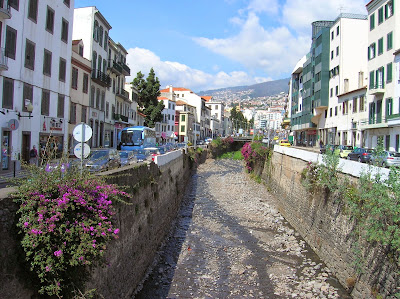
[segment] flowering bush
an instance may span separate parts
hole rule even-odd
[[[210,151],[213,158],[217,158],[228,152],[232,151],[232,146],[234,141],[232,137],[228,136],[230,137],[223,138],[219,138],[212,140],[208,147]]]
[[[33,281],[38,290],[42,294],[70,297],[74,290],[81,289],[88,278],[92,267],[101,263],[108,241],[118,238],[119,229],[113,223],[113,201],[130,197],[126,193],[119,190],[113,185],[106,184],[101,178],[92,177],[88,174],[81,177],[75,173],[69,172],[62,174],[56,171],[48,172],[42,169],[31,167],[32,176],[19,185],[18,190],[14,196],[20,205],[17,226],[22,237],[21,243],[30,272],[33,276]]]
[[[241,151],[242,154],[246,163],[246,169],[250,172],[254,170],[254,167],[256,163],[258,163],[262,164],[266,161],[264,160],[269,157],[270,150],[266,147],[263,146],[262,143],[258,142],[251,142],[253,143],[247,142],[243,147]]]

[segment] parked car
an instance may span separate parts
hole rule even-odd
[[[291,145],[289,141],[290,140],[284,139],[283,140],[279,140],[279,143],[277,143],[281,146],[290,147]]]
[[[210,138],[205,138],[205,144],[207,144],[207,145],[212,142],[212,139]]]
[[[90,154],[89,158],[85,162],[85,168],[92,172],[102,171],[114,168],[117,168],[121,166],[121,162],[120,157],[116,149],[108,148],[103,148],[101,149],[93,149]]]
[[[364,163],[369,163],[370,160],[373,153],[373,149],[365,148],[357,148],[347,155],[347,159],[350,160],[355,160]]]
[[[334,150],[334,154],[337,155],[338,155],[342,158],[347,158],[348,154],[352,152],[354,150],[353,146],[341,145],[337,145],[339,146],[335,146]]]
[[[121,166],[131,165],[132,164],[137,163],[137,159],[135,156],[133,151],[129,151],[123,150],[118,152],[120,153],[119,154],[121,162]]]
[[[334,152],[336,146],[331,144],[326,144],[328,145],[323,145],[320,149],[320,153],[322,154],[326,154],[326,152],[327,150],[333,152]]]
[[[385,151],[380,155],[373,154],[370,160],[370,164],[383,167],[400,166],[400,153],[395,152],[391,151]]]
[[[199,145],[204,145],[205,144],[204,140],[196,140],[196,144]]]
[[[137,150],[133,150],[132,152],[135,158],[137,163],[143,162],[147,160],[148,160],[149,155],[150,153],[144,149],[135,149]]]

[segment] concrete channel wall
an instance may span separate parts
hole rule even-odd
[[[117,208],[116,219],[117,226],[120,230],[119,239],[111,243],[106,254],[106,266],[95,270],[92,279],[87,285],[88,289],[96,288],[103,298],[130,298],[138,285],[143,279],[148,268],[154,260],[156,253],[170,229],[171,225],[177,214],[191,171],[188,155],[177,154],[175,158],[164,163],[159,168],[155,163],[131,166],[106,172],[107,181],[126,187],[126,191],[132,195],[132,202],[128,205],[119,203],[113,205]],[[6,195],[8,190],[4,190],[0,196],[0,219],[2,237],[0,243],[0,298],[31,298],[33,291],[26,288],[19,279],[16,250],[17,245],[12,234],[16,234],[13,224],[17,207]],[[202,159],[207,155],[205,150]]]
[[[303,150],[276,146],[270,164],[266,163],[262,174],[262,178],[276,195],[280,211],[284,216],[335,274],[341,284],[351,291],[353,298],[394,298],[394,294],[400,291],[400,270],[387,254],[383,248],[377,245],[372,245],[358,238],[354,232],[355,226],[344,210],[343,204],[339,198],[327,198],[322,194],[311,196],[301,184],[301,173],[307,166],[309,162],[321,161],[321,155]],[[367,165],[356,162],[341,160],[342,172],[352,180],[357,180],[359,175]],[[380,169],[381,173],[388,175],[388,169]],[[375,167],[373,171],[378,171]]]

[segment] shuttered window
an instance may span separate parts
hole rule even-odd
[[[62,58],[60,58],[59,69],[59,80],[63,82],[65,82],[66,78],[66,60]]]
[[[64,118],[64,112],[65,96],[60,94],[58,96],[57,116],[57,117],[62,118]]]
[[[51,7],[47,6],[47,10],[46,25],[46,30],[52,34],[53,34],[54,30],[54,19],[55,13],[53,9]]]
[[[48,51],[49,50],[44,49],[44,53],[43,68],[43,74],[46,75],[51,76],[51,72],[52,56],[52,52]]]
[[[3,91],[2,96],[3,94],[2,101],[2,108],[13,109],[14,88],[14,80],[9,78],[3,77]]]
[[[27,39],[26,38],[25,55],[25,62],[24,66],[29,69],[34,70],[35,58],[35,43]]]
[[[22,103],[23,111],[27,111],[27,108],[26,108],[29,103],[30,102],[33,106],[33,86],[29,84],[25,83],[24,82],[23,90],[23,94]]]
[[[28,18],[34,22],[36,23],[37,22],[38,6],[38,0],[29,0],[28,13]]]
[[[7,26],[6,29],[6,36],[5,55],[9,58],[15,60],[16,50],[17,35],[17,31],[13,28],[9,26]]]
[[[46,90],[42,90],[41,108],[41,114],[44,115],[48,116],[49,115],[50,97],[50,91]]]

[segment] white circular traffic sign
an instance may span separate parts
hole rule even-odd
[[[73,131],[73,136],[76,141],[81,142],[85,142],[89,140],[92,136],[92,130],[90,126],[86,124],[82,123],[77,125],[76,125]]]
[[[85,143],[83,143],[83,150],[82,147],[82,143],[78,143],[74,148],[74,154],[77,158],[81,159],[83,156],[83,158],[87,158],[89,156],[90,152],[90,146]]]

